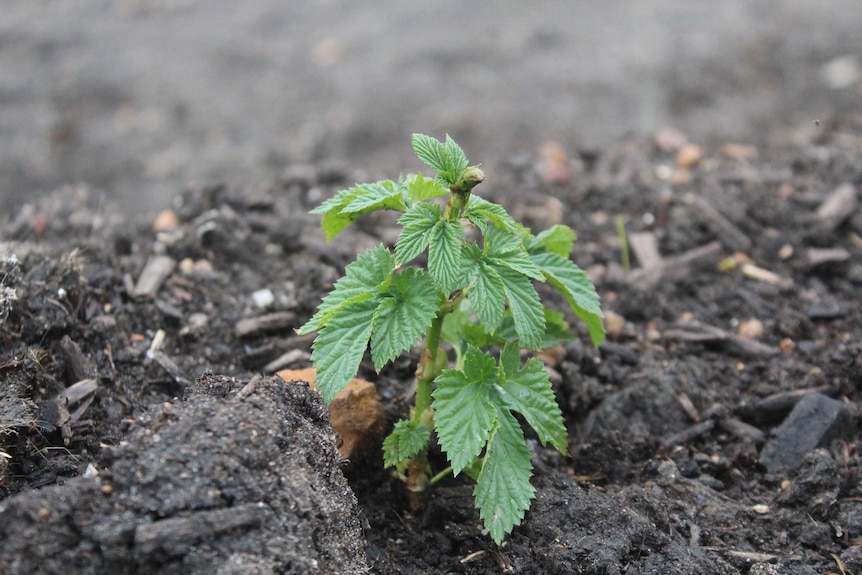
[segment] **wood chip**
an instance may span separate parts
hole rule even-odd
[[[793,283],[791,279],[782,277],[775,273],[752,264],[748,263],[743,263],[740,269],[746,277],[765,283],[778,286],[784,288],[792,287]]]
[[[89,359],[85,357],[77,343],[71,339],[68,335],[64,335],[60,341],[60,351],[66,363],[66,367],[72,377],[72,381],[78,381],[93,377],[96,373],[96,368]]]
[[[845,220],[854,213],[859,204],[856,189],[851,183],[845,183],[836,188],[819,207],[816,213],[816,217],[823,226],[828,229],[833,230],[839,226]]]
[[[662,258],[659,252],[657,236],[652,232],[636,232],[628,235],[628,243],[638,262],[641,268],[648,269],[654,268],[660,266],[662,262]]]
[[[134,298],[144,298],[153,297],[158,291],[164,282],[170,275],[177,265],[176,261],[168,256],[158,255],[154,255],[149,258],[135,285],[132,294]]]
[[[810,269],[821,267],[830,266],[843,263],[849,261],[851,257],[850,252],[842,248],[810,248],[804,251],[804,263]]]

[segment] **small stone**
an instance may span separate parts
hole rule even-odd
[[[274,303],[275,299],[272,291],[268,288],[264,288],[256,291],[251,294],[252,301],[257,308],[265,308]]]
[[[153,225],[153,230],[156,232],[163,232],[173,230],[179,226],[180,222],[178,215],[172,209],[165,209],[156,216]]]
[[[678,150],[676,157],[676,164],[679,168],[688,169],[700,162],[704,157],[704,153],[701,147],[695,144],[686,144]]]
[[[789,338],[785,338],[780,341],[778,346],[781,351],[786,354],[792,353],[795,349],[796,345],[794,341]]]
[[[353,378],[342,391],[337,394],[329,406],[332,427],[341,439],[339,451],[343,459],[348,460],[366,451],[381,434],[386,420],[386,414],[381,405],[374,384],[360,378]],[[308,381],[312,388],[316,387],[315,377],[317,372],[314,368],[281,370],[276,374],[286,381]]]
[[[763,323],[757,319],[749,319],[740,323],[737,332],[739,336],[746,339],[753,340],[761,338],[765,331]]]
[[[758,149],[754,146],[736,143],[728,143],[723,146],[721,150],[724,155],[730,159],[737,160],[747,160],[756,158],[759,154]]]
[[[768,471],[772,473],[787,469],[796,469],[802,464],[804,456],[814,448],[827,446],[833,439],[850,438],[854,432],[853,418],[848,408],[843,402],[832,399],[820,393],[810,393],[800,400],[784,421],[775,432],[775,437],[767,443],[762,452],[761,458]]]
[[[794,250],[793,246],[790,244],[785,244],[778,250],[778,257],[782,260],[786,260],[793,256]]]
[[[606,311],[604,320],[607,334],[610,339],[618,339],[622,334],[626,324],[626,320],[623,316],[612,311]]]
[[[666,127],[658,130],[653,138],[655,144],[662,152],[673,152],[678,150],[684,146],[688,141],[686,136],[681,132],[673,128]]]
[[[570,182],[574,176],[569,164],[568,156],[565,149],[558,142],[547,142],[542,146],[540,151],[541,161],[541,172],[542,180],[548,184],[566,184]]]

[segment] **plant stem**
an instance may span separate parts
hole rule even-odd
[[[432,477],[428,482],[429,486],[437,483],[448,475],[452,473],[452,468],[453,467],[449,466]]]

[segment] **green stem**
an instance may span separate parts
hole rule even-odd
[[[428,483],[429,486],[437,483],[448,475],[452,473],[452,468],[453,467],[449,466],[438,473],[431,478]]]
[[[418,423],[424,421],[427,417],[426,412],[430,411],[431,399],[431,394],[433,390],[433,380],[439,375],[438,360],[440,336],[444,319],[446,314],[442,308],[426,332],[425,345],[417,372],[417,389],[415,405],[412,419]]]

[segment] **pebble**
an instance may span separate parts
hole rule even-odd
[[[156,216],[153,225],[153,230],[156,232],[164,232],[176,229],[179,226],[180,222],[178,215],[171,209],[165,209]]]
[[[251,294],[252,301],[257,308],[265,308],[274,303],[275,299],[272,291],[268,288],[264,288],[256,291]]]
[[[676,164],[679,168],[688,169],[700,162],[704,157],[703,149],[699,146],[692,143],[684,144],[677,152],[676,157]]]
[[[760,339],[763,335],[765,331],[764,325],[759,319],[749,319],[740,323],[737,332],[740,337],[751,340]]]
[[[618,339],[622,334],[626,324],[626,320],[623,316],[612,311],[606,311],[604,319],[606,332],[609,338],[614,340]]]

